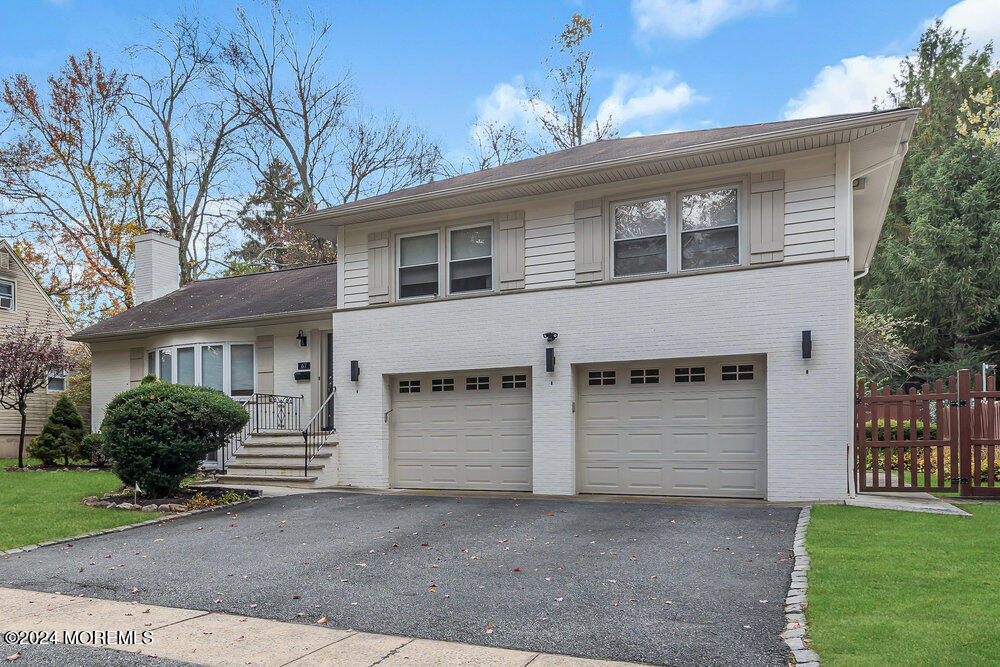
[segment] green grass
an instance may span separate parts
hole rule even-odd
[[[813,564],[809,574],[808,608],[809,634],[825,665],[925,665],[948,664],[976,665],[997,664],[1000,650],[1000,504],[960,505],[974,516],[970,518],[825,505],[814,506],[806,543]]]
[[[9,472],[3,470],[4,466],[15,465],[17,460],[0,459],[0,550],[12,548],[76,535],[97,530],[135,523],[163,515],[159,513],[145,513],[99,508],[82,507],[79,503],[83,497],[102,494],[117,489],[120,485],[118,478],[110,472],[66,471],[43,472],[39,471]]]

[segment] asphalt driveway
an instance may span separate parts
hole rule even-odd
[[[331,627],[612,659],[675,664],[786,664],[787,651],[779,636],[784,624],[782,606],[793,564],[789,557],[798,509],[762,505],[648,504],[532,499],[460,498],[365,494],[325,493],[265,499],[226,512],[217,511],[38,550],[0,561],[0,585],[311,623],[325,617]]]

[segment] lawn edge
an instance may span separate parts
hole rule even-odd
[[[784,608],[786,624],[781,636],[791,651],[794,664],[819,667],[820,659],[817,653],[811,649],[811,643],[808,637],[808,626],[805,614],[807,604],[807,580],[810,561],[806,546],[806,536],[811,514],[812,506],[806,506],[801,509],[796,527],[793,543],[794,566]]]
[[[29,553],[39,548],[81,540],[87,538],[121,532],[143,526],[158,524],[184,517],[233,507],[263,499],[263,495],[230,503],[176,513],[168,516],[86,533],[77,535],[4,550],[0,550],[0,558],[6,559],[15,555]],[[94,508],[98,509],[114,509],[112,508]]]

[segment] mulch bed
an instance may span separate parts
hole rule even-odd
[[[142,505],[154,504],[158,505],[169,504],[185,504],[195,496],[200,494],[204,497],[211,499],[219,498],[228,493],[232,493],[233,489],[229,488],[207,487],[199,487],[195,488],[186,488],[171,497],[154,497],[144,494],[135,495],[131,492],[122,492],[101,496],[101,500],[110,501],[117,503],[132,503]],[[248,490],[240,490],[239,494],[251,497],[256,497],[260,495],[260,491]]]

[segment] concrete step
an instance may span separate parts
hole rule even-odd
[[[301,429],[262,429],[255,432],[251,435],[282,437],[280,436],[295,436],[301,439],[302,438]]]
[[[303,469],[303,463],[281,463],[273,464],[269,463],[249,462],[236,461],[232,462],[227,465],[228,470],[240,474],[247,474],[271,476],[301,476]],[[321,471],[325,466],[320,463],[310,463],[310,470]]]
[[[227,473],[218,477],[219,481],[225,483],[249,485],[266,485],[273,484],[281,486],[312,487],[317,478],[313,475],[305,476],[297,475],[261,475],[245,473]]]
[[[301,446],[294,452],[284,452],[270,453],[256,449],[241,449],[237,454],[234,460],[238,463],[244,463],[261,465],[272,464],[288,464],[295,465],[303,462],[303,452]],[[322,464],[333,455],[331,451],[321,451],[312,458]]]

